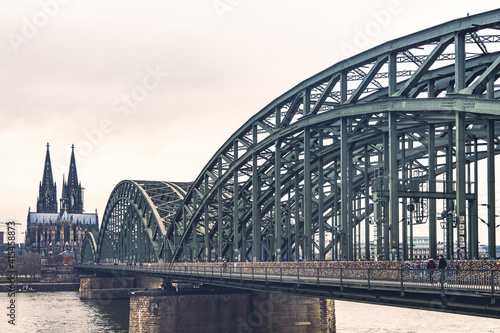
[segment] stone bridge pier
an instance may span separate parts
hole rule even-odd
[[[130,297],[130,307],[129,328],[130,332],[178,332],[205,333],[236,332],[240,333],[261,332],[312,332],[335,332],[335,307],[334,300],[298,296],[278,293],[264,292],[221,291],[199,290],[193,294],[180,292],[170,295],[138,293]]]
[[[112,299],[118,299],[129,298],[129,294],[132,292],[143,291],[153,289],[159,289],[163,282],[163,279],[159,278],[143,276],[131,277],[124,276],[102,277],[80,277],[80,299],[93,299],[97,300]]]
[[[248,291],[204,285],[182,284],[172,283],[168,280],[145,276],[112,276],[106,277],[93,276],[80,278],[80,299],[106,300],[130,298],[129,332],[167,332],[202,333],[239,332],[243,333],[258,332],[312,332],[335,332],[335,300],[269,292]]]

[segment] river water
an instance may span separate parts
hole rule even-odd
[[[104,301],[80,301],[78,292],[39,292],[35,293],[16,294],[15,298],[16,310],[15,326],[8,324],[7,307],[9,300],[7,293],[0,293],[0,305],[3,312],[0,322],[0,332],[45,332],[49,333],[68,332],[128,332],[128,300]],[[337,332],[414,333],[445,332],[469,332],[473,333],[500,332],[500,319],[485,318],[437,312],[341,301],[336,301],[336,310]]]

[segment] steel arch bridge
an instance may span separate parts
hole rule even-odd
[[[82,262],[157,262],[165,256],[165,252],[174,250],[173,245],[164,237],[166,233],[165,222],[172,218],[184,197],[189,184],[180,182],[140,181],[125,180],[116,185],[110,196],[104,212],[102,225],[98,235],[88,233],[83,243]]]
[[[187,184],[124,181],[117,185],[110,198],[104,216],[95,258],[101,262],[111,259],[157,261],[228,261],[367,260],[374,256],[383,259],[408,259],[412,244],[411,233],[413,224],[427,224],[430,256],[437,256],[437,220],[444,229],[446,257],[478,258],[478,220],[487,223],[489,256],[495,258],[495,155],[499,153],[500,107],[498,83],[500,66],[500,9],[448,22],[386,43],[338,63],[307,79],[277,98],[252,117],[227,140],[213,156],[193,183]],[[179,190],[166,198],[156,196],[156,186]],[[487,221],[478,217],[478,205],[487,206]],[[165,203],[172,208],[163,216],[156,207]],[[484,192],[488,199],[479,202],[478,192]],[[485,172],[478,165],[485,159]]]

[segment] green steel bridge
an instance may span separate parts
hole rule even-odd
[[[477,259],[479,231],[488,235],[489,258],[496,258],[496,209],[495,156],[500,153],[500,71],[500,9],[458,19],[390,41],[338,63],[303,81],[271,102],[242,125],[214,154],[192,183],[125,180],[116,185],[109,198],[102,220],[100,232],[87,235],[82,253],[82,263],[162,263],[172,265],[184,262],[307,262],[371,260],[407,260],[411,257],[413,232],[416,225],[428,232],[430,257],[438,256],[438,229],[443,231],[444,254],[447,259]],[[479,207],[487,212],[480,218]]]
[[[194,285],[208,285],[234,289],[283,293],[319,298],[331,298],[383,305],[399,306],[496,318],[500,317],[500,281],[500,269],[461,269],[429,270],[409,267],[393,268],[366,268],[312,266],[305,263],[235,263],[193,263],[169,265],[165,263],[143,264],[110,264],[82,265],[76,266],[80,272],[115,278],[125,276],[150,276],[164,279],[164,286],[171,282],[190,283]]]

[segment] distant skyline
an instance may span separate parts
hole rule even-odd
[[[85,189],[85,212],[98,211],[100,221],[110,194],[117,183],[124,179],[180,181],[193,181],[219,147],[246,121],[274,99],[305,79],[344,59],[385,42],[447,21],[498,8],[498,1],[454,2],[388,0],[337,2],[325,0],[272,0],[266,1],[224,0],[158,1],[145,3],[127,0],[90,1],[41,0],[37,1],[5,1],[0,4],[0,100],[1,152],[3,160],[0,166],[0,222],[14,220],[22,224],[16,233],[23,242],[28,208],[35,212],[39,183],[42,179],[46,146],[49,142],[53,173],[58,189],[57,198],[61,196],[63,175],[67,176],[72,147],[74,143],[79,180]],[[0,224],[0,232],[6,228]]]

